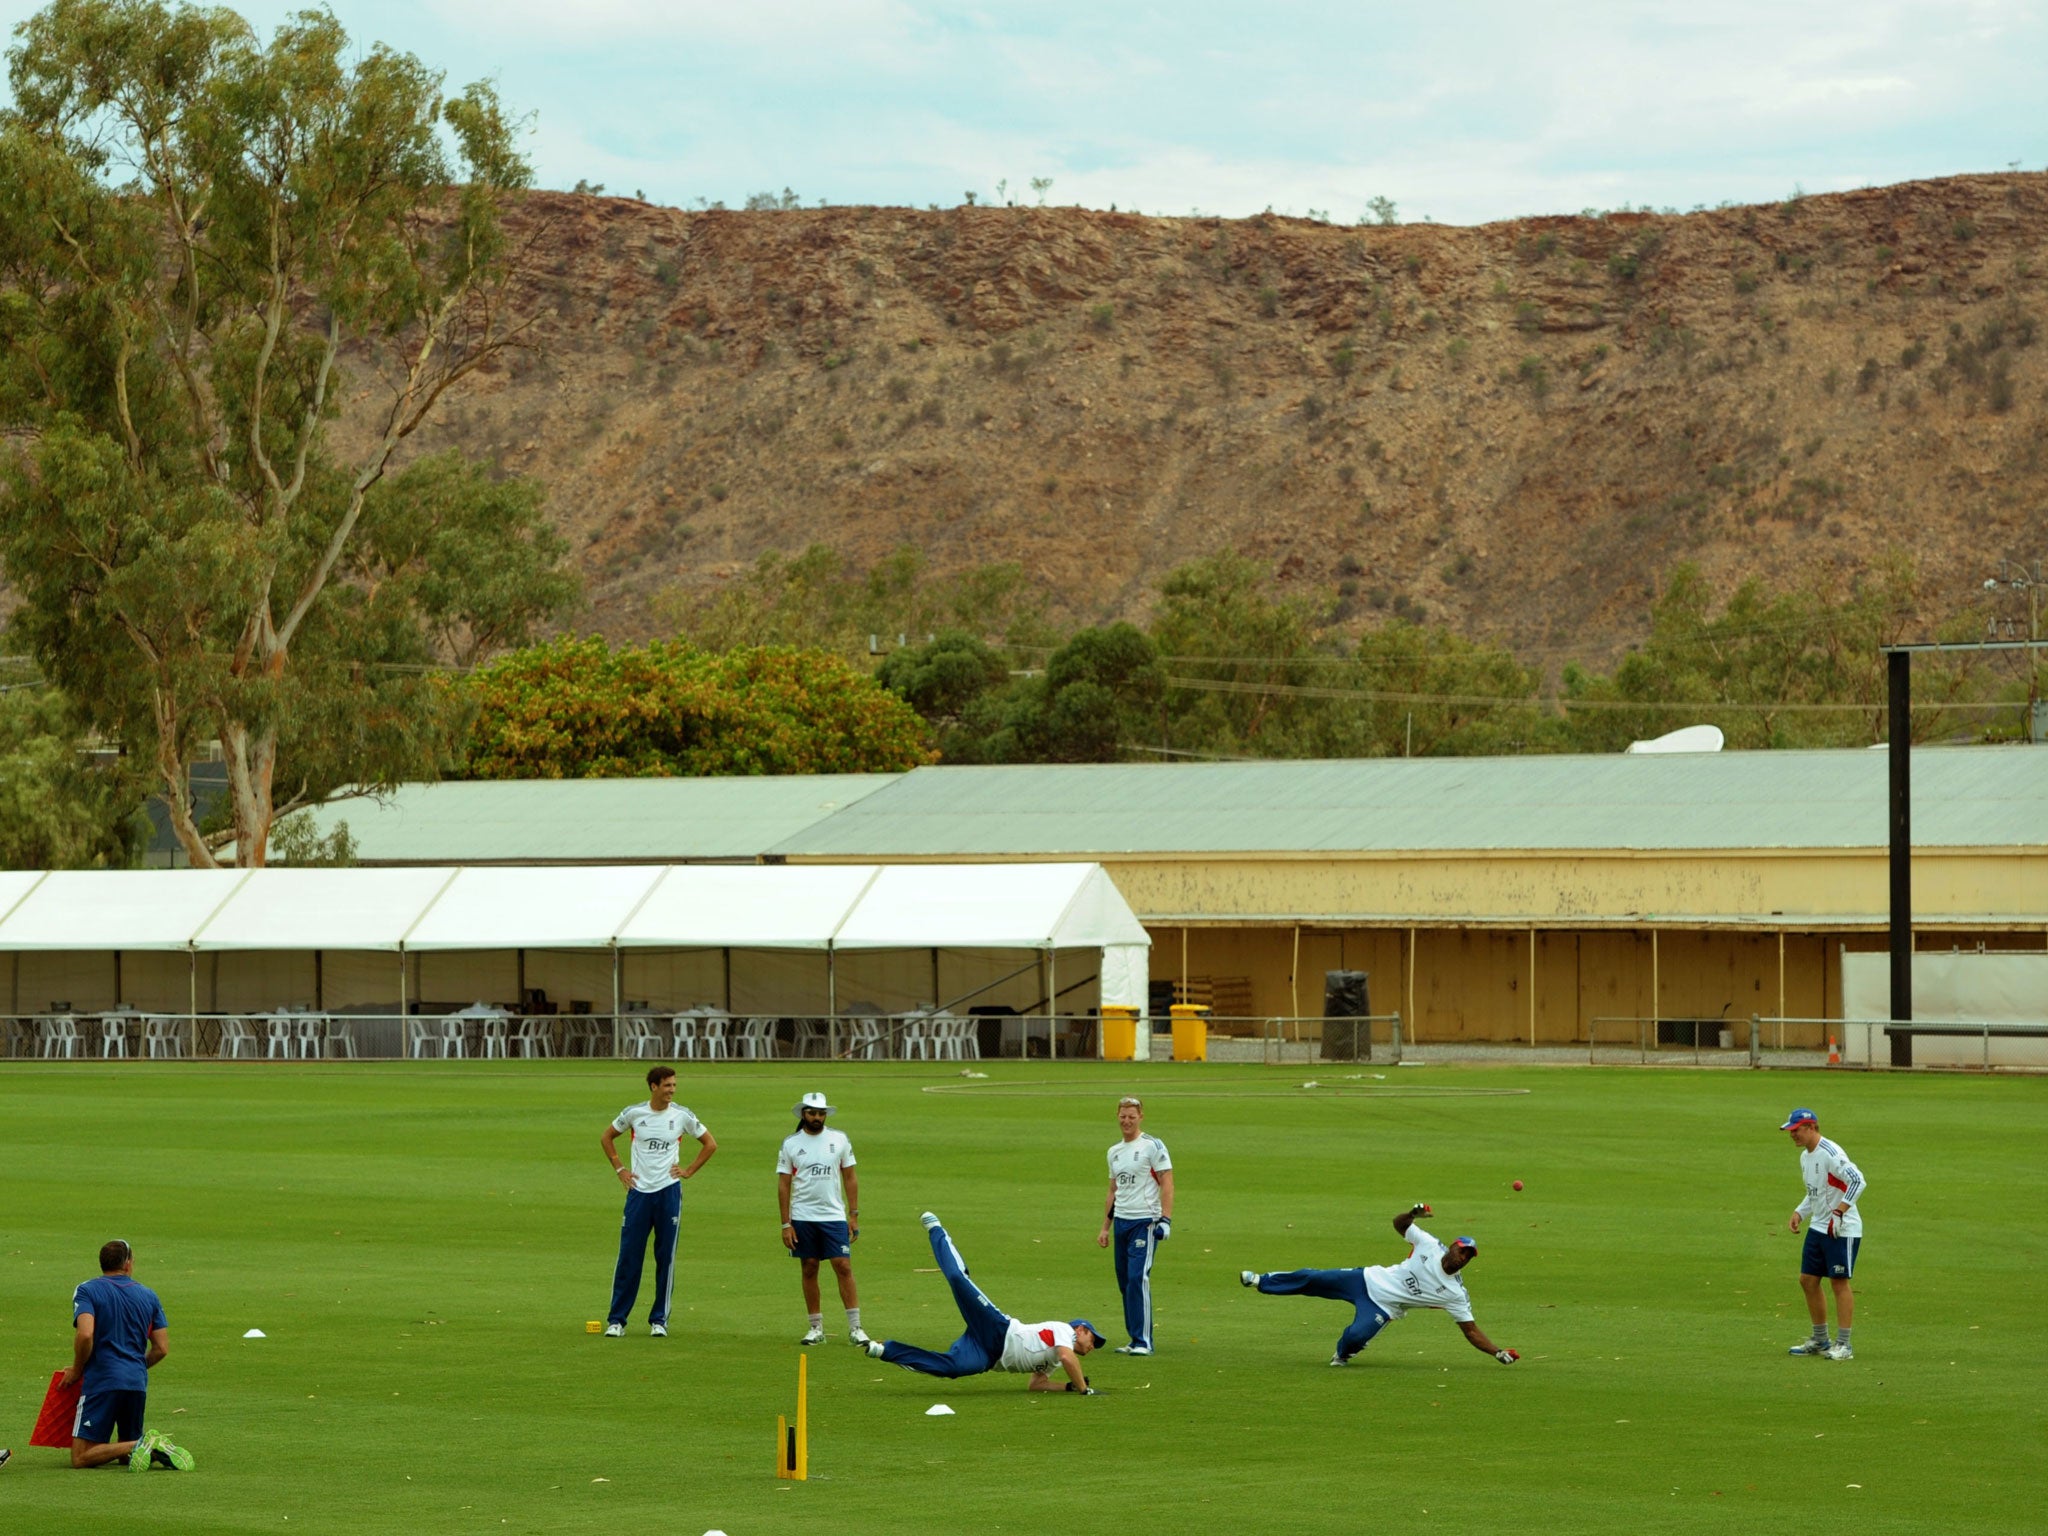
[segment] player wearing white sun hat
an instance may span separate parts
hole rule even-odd
[[[798,1343],[809,1346],[825,1338],[818,1270],[821,1260],[831,1265],[846,1314],[849,1342],[864,1347],[870,1340],[862,1328],[857,1290],[851,1264],[851,1244],[859,1238],[858,1182],[850,1140],[841,1132],[826,1127],[826,1118],[835,1111],[822,1092],[809,1092],[794,1106],[798,1127],[781,1145],[777,1165],[782,1244],[801,1263],[802,1289],[808,1313],[808,1329]]]

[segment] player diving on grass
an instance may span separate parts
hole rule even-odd
[[[1344,1366],[1390,1322],[1417,1308],[1442,1309],[1459,1325],[1469,1343],[1506,1365],[1519,1359],[1517,1350],[1496,1346],[1474,1322],[1470,1299],[1458,1274],[1476,1255],[1476,1243],[1471,1237],[1457,1237],[1448,1248],[1416,1223],[1418,1218],[1434,1214],[1428,1205],[1419,1203],[1392,1218],[1394,1229],[1412,1244],[1408,1258],[1398,1265],[1340,1269],[1306,1269],[1267,1273],[1240,1271],[1240,1283],[1270,1295],[1305,1295],[1350,1302],[1356,1311],[1352,1322],[1341,1335],[1329,1365]]]
[[[936,1216],[926,1211],[921,1217],[941,1273],[945,1276],[967,1329],[943,1354],[893,1340],[867,1344],[868,1355],[934,1377],[959,1378],[996,1370],[1029,1374],[1029,1391],[1064,1391],[1093,1395],[1079,1360],[1104,1342],[1100,1332],[1088,1321],[1024,1323],[999,1310],[969,1278],[966,1264]],[[1055,1383],[1051,1375],[1058,1368],[1067,1379]]]

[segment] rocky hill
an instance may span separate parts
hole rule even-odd
[[[1628,213],[1483,225],[1342,227],[1274,216],[1232,221],[1021,207],[688,212],[608,197],[536,193],[518,215],[532,252],[522,289],[533,342],[453,404],[421,447],[456,446],[543,482],[587,572],[592,626],[625,638],[647,633],[659,592],[719,584],[766,552],[830,543],[858,564],[912,541],[940,568],[1020,561],[1074,620],[1141,613],[1158,576],[1187,558],[1228,548],[1268,561],[1291,584],[1343,593],[1342,622],[1367,625],[1396,610],[1519,647],[1600,656],[1637,633],[1663,573],[1688,558],[1717,580],[1846,581],[1898,548],[1930,579],[1930,623],[1974,601],[1998,557],[2048,553],[2048,175],[1967,177],[1674,216]]]

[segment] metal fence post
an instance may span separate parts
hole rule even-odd
[[[1394,1065],[1400,1065],[1402,1058],[1403,1036],[1402,1016],[1396,1011],[1391,1017],[1391,1046]]]
[[[1749,1043],[1749,1064],[1752,1069],[1759,1069],[1761,1064],[1760,1048],[1760,1016],[1753,1013],[1750,1020]]]

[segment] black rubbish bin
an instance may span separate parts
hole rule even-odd
[[[1330,1061],[1368,1061],[1372,1058],[1369,1016],[1368,972],[1349,970],[1333,970],[1325,973],[1325,1005],[1321,1057]]]

